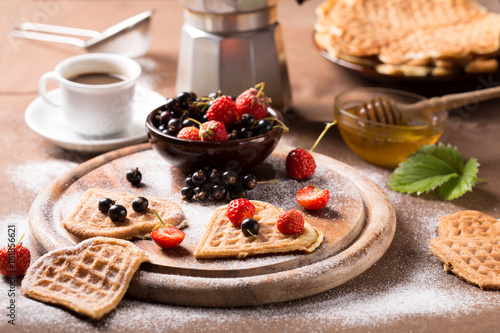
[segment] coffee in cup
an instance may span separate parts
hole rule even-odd
[[[141,73],[141,67],[136,61],[120,55],[92,53],[71,57],[59,63],[53,71],[44,74],[39,81],[39,93],[47,103],[61,108],[69,128],[80,134],[94,138],[112,135],[124,130],[132,118],[132,106],[136,83]],[[46,92],[46,80],[54,80],[59,86],[61,98],[57,100]]]

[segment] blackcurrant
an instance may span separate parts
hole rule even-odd
[[[194,193],[193,188],[191,187],[186,186],[182,188],[181,191],[182,198],[185,200],[189,200],[193,197]]]
[[[99,211],[100,211],[105,214],[108,213],[109,209],[112,205],[116,202],[109,198],[101,198],[98,204]]]
[[[127,211],[125,207],[121,205],[115,204],[109,208],[108,213],[109,218],[114,222],[121,222],[125,221],[127,215]]]
[[[217,170],[218,169],[213,169],[209,172],[209,176],[208,178],[210,182],[217,183],[219,180],[220,176]]]
[[[181,106],[190,104],[193,100],[193,96],[188,92],[182,92],[177,95],[177,99],[179,102],[179,103]]]
[[[249,138],[253,136],[253,135],[252,131],[248,128],[246,127],[244,127],[240,129],[238,136],[238,138],[243,139]]]
[[[254,124],[255,120],[254,116],[251,114],[246,113],[241,116],[241,122],[245,127],[249,127]]]
[[[172,132],[173,133],[178,133],[182,128],[182,123],[180,119],[178,118],[172,118],[168,123],[167,127],[168,131]]]
[[[219,185],[214,185],[211,190],[210,195],[214,200],[218,201],[223,200],[226,196],[226,190],[223,186]]]
[[[166,126],[167,126],[169,121],[173,118],[173,115],[171,111],[166,110],[162,112],[160,116],[160,124]]]
[[[180,110],[179,105],[179,101],[175,98],[170,98],[166,101],[165,105],[165,109],[172,112],[177,112]]]
[[[242,180],[242,185],[245,189],[250,190],[251,190],[256,187],[257,183],[257,179],[254,175],[250,174],[248,174],[244,176]]]
[[[230,185],[232,185],[236,183],[237,181],[237,173],[231,170],[228,170],[222,173],[222,180],[225,184]]]
[[[247,193],[245,189],[242,186],[238,185],[234,185],[236,186],[232,186],[229,191],[229,196],[231,200],[233,200],[247,197]]]
[[[185,185],[188,187],[194,188],[195,186],[195,185],[192,179],[192,176],[188,176],[185,180]]]
[[[132,206],[133,210],[140,213],[145,212],[148,207],[149,203],[147,199],[144,197],[136,197],[132,202]]]
[[[207,199],[208,197],[207,193],[204,189],[200,187],[196,187],[194,190],[194,197],[198,200],[203,201]]]
[[[248,218],[244,220],[243,220],[241,224],[241,229],[243,233],[246,237],[253,236],[257,236],[259,232],[259,225],[258,221],[252,218]]]
[[[270,121],[264,119],[260,119],[256,124],[253,130],[254,135],[257,136],[264,134],[272,130],[273,126]]]
[[[136,169],[131,169],[127,171],[126,176],[126,178],[132,185],[137,186],[142,180],[142,175],[138,168],[134,168]]]
[[[183,120],[181,124],[182,127],[189,127],[194,126],[192,127],[196,127],[200,126],[191,120],[192,119],[187,118]]]
[[[204,171],[203,170],[199,170],[194,173],[193,172],[192,179],[193,183],[198,186],[204,184],[206,180],[206,176]]]

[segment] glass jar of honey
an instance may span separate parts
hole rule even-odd
[[[334,110],[334,116],[341,135],[344,141],[352,151],[365,160],[371,163],[385,167],[394,168],[407,159],[409,155],[424,145],[436,143],[444,131],[448,115],[446,110],[438,112],[423,112],[406,116],[402,114],[402,121],[395,125],[365,119],[359,116],[358,111],[365,102],[373,100],[382,96],[397,103],[414,103],[426,98],[415,94],[391,89],[379,88],[356,88],[340,93],[335,97]]]

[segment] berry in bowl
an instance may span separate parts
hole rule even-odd
[[[169,98],[164,105],[157,108],[148,115],[146,125],[149,140],[153,148],[160,156],[185,173],[191,173],[202,168],[207,167],[232,170],[238,173],[247,170],[261,162],[273,152],[283,133],[289,130],[283,123],[283,118],[280,112],[269,106],[270,99],[263,92],[264,84],[262,83],[243,92],[236,98],[217,92],[205,97],[198,97],[195,93],[185,92],[179,93],[176,98]]]

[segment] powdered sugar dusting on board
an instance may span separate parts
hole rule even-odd
[[[39,193],[47,185],[52,181],[63,173],[68,171],[75,167],[76,163],[58,160],[48,160],[43,162],[37,161],[29,161],[21,165],[18,165],[14,167],[10,167],[7,171],[8,179],[18,187],[22,187],[25,191],[29,191],[33,193]]]
[[[339,287],[315,296],[291,302],[247,308],[214,308],[182,307],[146,302],[125,298],[107,319],[97,324],[100,329],[119,329],[127,322],[127,329],[176,330],[189,329],[202,332],[216,331],[221,327],[246,328],[250,331],[257,331],[270,326],[275,322],[286,323],[289,332],[301,331],[305,327],[331,326],[332,330],[343,330],[351,328],[375,328],[384,324],[400,321],[410,331],[426,330],[426,318],[459,318],[472,313],[476,308],[496,310],[500,305],[500,293],[486,292],[462,282],[454,276],[443,272],[441,263],[429,252],[427,239],[436,237],[437,217],[455,212],[458,208],[448,203],[423,199],[394,192],[388,189],[386,185],[390,172],[376,167],[368,167],[360,171],[380,186],[388,195],[395,207],[398,221],[394,243],[398,243],[397,247],[391,246],[382,259],[360,276]],[[46,316],[42,310],[47,306],[22,297],[20,306],[29,304],[32,311],[29,316],[22,316],[23,321],[36,323],[43,327],[48,327],[48,322],[61,322],[73,315],[57,308],[51,309],[51,316]],[[207,215],[212,207],[196,203],[182,203],[188,219]],[[148,182],[148,190],[158,195],[175,196],[168,187],[172,180],[166,176],[153,185]],[[189,231],[197,238],[202,236],[203,227],[197,226]],[[271,186],[280,189],[295,185],[283,183]],[[262,191],[271,201],[274,197],[262,188],[253,191]],[[97,328],[82,321],[78,327]],[[450,283],[454,292],[449,294]],[[156,320],[143,320],[147,317]],[[319,166],[319,175],[323,172]],[[167,176],[170,170],[164,170]],[[268,163],[279,163],[272,160]],[[235,284],[240,282],[235,278]]]

